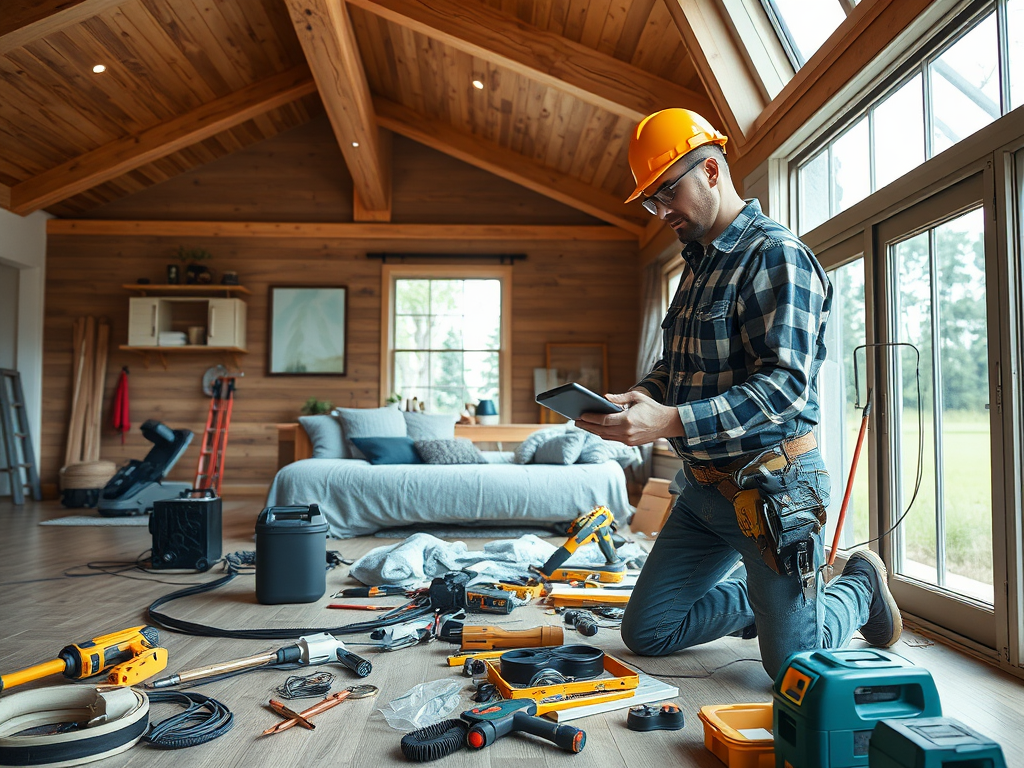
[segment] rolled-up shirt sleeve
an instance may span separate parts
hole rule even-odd
[[[742,382],[715,396],[678,405],[687,448],[750,436],[793,420],[807,404],[816,370],[815,359],[831,289],[823,273],[810,254],[796,243],[774,241],[764,244],[747,271],[737,297],[737,312],[744,349],[754,363],[749,368],[754,371]]]

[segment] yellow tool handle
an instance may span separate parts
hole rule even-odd
[[[35,665],[28,668],[0,676],[0,690],[2,690],[39,679],[46,676],[63,673],[66,667],[65,662],[59,658],[50,661]]]
[[[167,650],[161,647],[146,650],[131,660],[113,667],[108,674],[107,680],[110,685],[131,686],[149,678],[166,668],[168,656]]]

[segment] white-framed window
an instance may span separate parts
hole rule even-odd
[[[804,0],[760,0],[794,70],[799,70],[813,55],[854,9],[859,0],[815,0],[811,2]]]
[[[838,127],[798,155],[790,165],[796,193],[796,228],[800,235],[810,231],[1024,103],[1024,0],[990,0],[978,3],[935,37],[925,49],[868,97]]]
[[[382,401],[392,394],[399,395],[403,403],[415,398],[426,404],[426,412],[458,414],[468,405],[487,399],[494,402],[502,421],[509,421],[511,406],[510,377],[510,311],[511,267],[470,266],[466,267],[383,265],[383,292]]]

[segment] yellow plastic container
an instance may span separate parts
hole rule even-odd
[[[699,712],[699,718],[704,724],[704,746],[730,768],[775,768],[774,738],[750,739],[740,731],[760,728],[771,732],[773,724],[772,702],[760,703],[703,706]]]

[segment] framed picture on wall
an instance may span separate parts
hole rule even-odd
[[[271,375],[346,375],[347,286],[271,286],[269,290],[268,308],[269,326],[267,373]]]
[[[607,345],[603,343],[545,343],[545,369],[535,369],[535,386],[539,385],[542,379],[547,389],[571,382],[576,382],[596,393],[604,395],[608,390],[608,374]],[[565,419],[547,408],[540,407],[540,423],[563,423]]]

